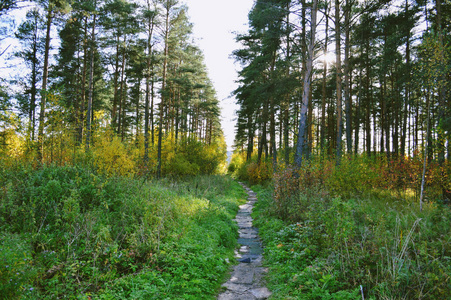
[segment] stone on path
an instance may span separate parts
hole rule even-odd
[[[254,295],[256,299],[267,299],[270,295],[271,297],[271,292],[265,287],[261,288],[259,288],[250,290],[253,296]]]

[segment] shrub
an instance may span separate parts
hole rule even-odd
[[[245,161],[245,153],[240,153],[242,152],[235,151],[232,156],[231,160],[228,167],[228,173],[234,177],[238,177],[237,171],[244,165]]]
[[[119,137],[106,134],[103,138],[98,141],[92,149],[94,162],[99,173],[109,176],[133,176],[136,171],[136,166],[137,158],[132,156]]]
[[[219,172],[219,166],[224,162],[226,158],[224,149],[221,149],[218,144],[206,145],[198,141],[184,140],[176,147],[174,147],[170,144],[165,143],[165,156],[163,160],[162,172],[166,175],[173,176],[180,176],[209,175],[214,174]]]
[[[370,162],[364,158],[344,157],[341,161],[340,165],[333,168],[331,174],[325,180],[325,185],[328,191],[333,194],[338,195],[344,198],[366,194],[372,191],[376,184],[378,176],[378,170],[373,167]]]
[[[277,216],[283,220],[287,220],[296,221],[299,217],[299,210],[304,209],[299,206],[300,202],[299,200],[300,194],[299,188],[300,184],[298,171],[294,168],[290,167],[282,170],[274,174],[274,204],[273,208]]]
[[[273,173],[272,163],[268,161],[264,161],[260,163],[260,164],[252,162],[247,166],[247,170],[249,181],[249,183],[253,185],[256,184],[260,184],[272,179]]]
[[[175,155],[167,161],[165,165],[163,170],[164,174],[172,176],[186,176],[188,175],[193,176],[199,173],[200,169],[199,165],[195,163],[191,163],[185,156],[179,155]]]

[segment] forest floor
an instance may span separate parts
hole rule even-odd
[[[257,200],[256,194],[242,183],[241,184],[248,194],[248,202],[240,206],[240,208],[235,219],[239,228],[239,237],[238,242],[241,246],[234,256],[238,259],[239,264],[234,266],[230,279],[222,286],[227,289],[218,296],[218,300],[238,300],[267,299],[272,293],[265,287],[262,279],[267,270],[266,268],[262,267],[262,257],[263,249],[262,244],[258,235],[258,230],[253,225],[253,219],[251,215],[252,210]]]

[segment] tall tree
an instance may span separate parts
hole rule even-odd
[[[308,47],[308,52],[306,65],[306,69],[304,77],[301,109],[299,126],[298,135],[298,139],[296,149],[295,159],[295,163],[299,168],[302,164],[302,161],[304,153],[304,149],[305,137],[307,122],[307,110],[310,92],[311,84],[311,79],[313,67],[314,52],[316,32],[317,19],[318,0],[313,0],[311,11],[311,22],[310,39]]]
[[[51,29],[54,18],[57,13],[63,13],[67,12],[70,8],[69,3],[64,0],[49,0],[47,1],[43,1],[40,3],[44,6],[46,13],[46,31],[44,53],[44,58],[42,80],[41,93],[40,114],[39,118],[38,139],[38,149],[37,154],[38,161],[42,161],[43,158],[44,144],[45,112],[46,108],[46,101],[48,92],[47,89],[48,78],[50,45],[51,37]]]
[[[344,64],[343,68],[344,76],[344,92],[345,104],[346,136],[346,140],[347,152],[350,153],[352,152],[352,99],[350,81],[350,49],[351,47],[350,42],[351,20],[351,12],[354,4],[354,0],[346,0],[345,4],[344,13],[345,44],[344,51]]]
[[[31,70],[29,77],[26,81],[28,83],[23,97],[18,97],[20,107],[22,112],[27,114],[29,123],[28,128],[28,138],[31,142],[35,140],[36,108],[38,97],[38,84],[41,74],[41,58],[44,46],[40,37],[40,34],[42,30],[42,19],[40,15],[39,10],[36,8],[27,12],[26,19],[19,27],[16,33],[16,37],[22,45],[22,50],[17,52],[16,55],[24,60],[26,64]]]
[[[445,158],[445,136],[443,130],[443,125],[445,117],[445,111],[446,109],[445,104],[447,95],[446,94],[447,90],[446,81],[446,71],[442,71],[438,79],[440,83],[438,89],[438,103],[439,107],[438,112],[438,138],[437,136],[438,144],[438,158],[440,165],[443,165]],[[436,25],[438,37],[439,57],[440,62],[442,66],[446,66],[445,53],[444,38],[442,20],[442,0],[435,0],[436,20]]]
[[[337,108],[337,139],[336,160],[337,164],[341,164],[340,163],[342,152],[342,130],[343,126],[342,121],[343,117],[342,108],[342,73],[341,50],[341,23],[340,4],[340,0],[335,0],[335,16],[334,20],[335,24],[335,46],[336,60],[335,64],[336,70],[336,86]]]
[[[95,59],[96,37],[96,26],[97,16],[96,12],[97,8],[97,0],[95,0],[93,4],[94,4],[93,9],[93,19],[91,27],[90,52],[90,67],[89,86],[88,103],[86,121],[86,150],[88,151],[90,147],[91,142],[92,128],[91,129],[92,123],[92,110],[94,87],[94,77]]]
[[[173,17],[174,12],[178,4],[178,0],[163,0],[162,4],[164,9],[164,17],[163,38],[164,42],[163,63],[162,76],[161,97],[159,111],[158,143],[157,148],[157,177],[160,178],[161,176],[162,160],[162,141],[164,118],[165,101],[168,97],[166,88],[167,80],[167,71],[169,55],[169,36],[171,29],[171,20]]]
[[[154,74],[154,53],[153,47],[154,29],[156,24],[156,20],[157,12],[155,8],[152,4],[150,0],[147,0],[147,6],[143,12],[143,19],[145,20],[147,37],[146,42],[147,51],[145,79],[146,81],[145,108],[145,112],[144,117],[145,121],[144,128],[144,161],[148,162],[149,154],[149,130],[151,131],[152,137],[152,145],[154,140],[153,115],[153,101],[154,97],[153,88],[154,80],[153,82]],[[152,128],[149,128],[151,124]]]

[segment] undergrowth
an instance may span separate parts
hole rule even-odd
[[[270,186],[252,186],[259,199],[253,213],[261,237],[265,245],[265,261],[269,269],[268,282],[273,294],[273,299],[451,299],[451,208],[441,200],[433,201],[438,191],[429,191],[422,212],[414,196],[408,196],[403,186],[400,191],[375,184],[376,175],[372,169],[360,170],[350,178],[346,178],[361,162],[346,162],[342,169],[327,173],[322,169],[306,168],[297,173],[287,169],[278,172]],[[406,182],[398,178],[398,182],[385,181],[392,185]],[[364,177],[369,183],[359,182]]]
[[[240,186],[226,176],[200,176],[182,180],[145,181],[141,178],[106,177],[87,168],[50,166],[37,169],[23,165],[1,169],[0,213],[0,299],[214,299],[223,278],[227,273],[237,238],[237,227],[232,220],[245,196]]]

